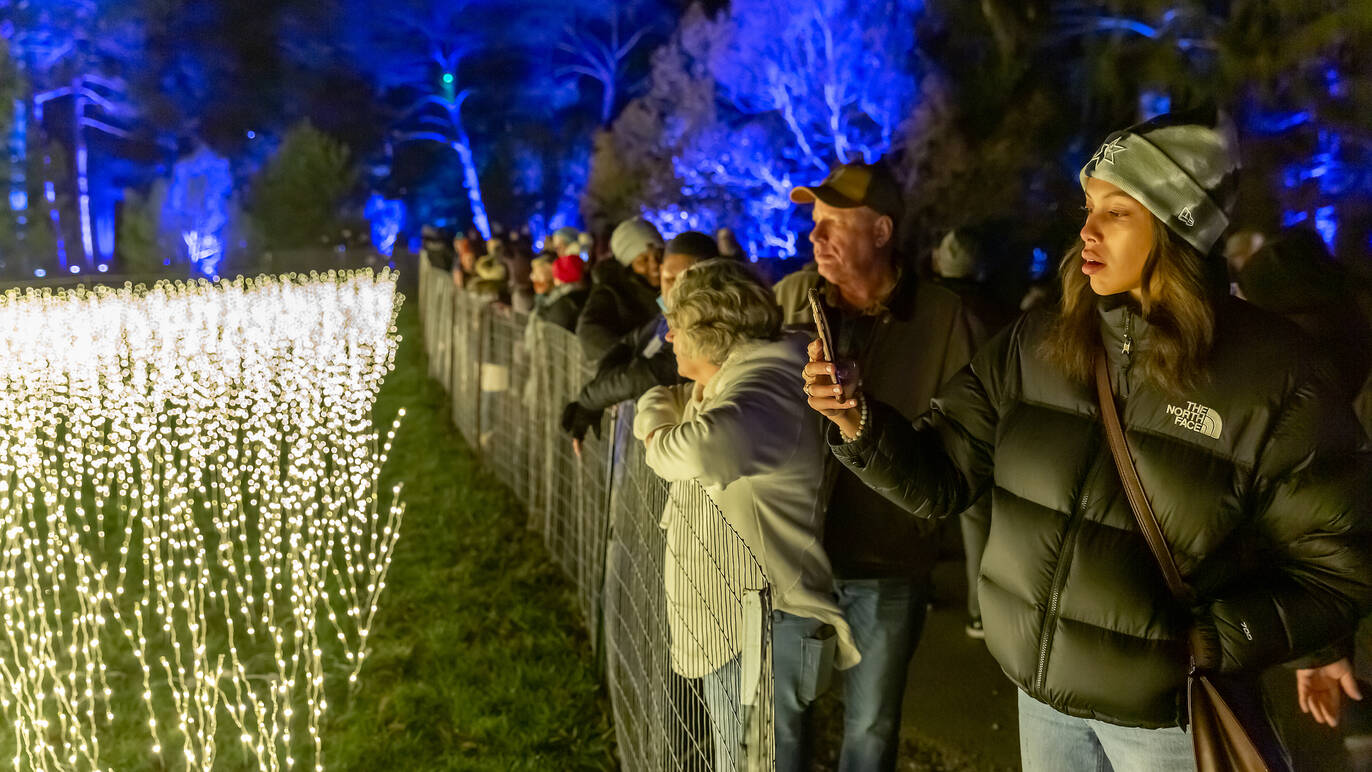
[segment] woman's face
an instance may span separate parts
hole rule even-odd
[[[1085,204],[1086,220],[1079,234],[1083,243],[1081,271],[1088,277],[1093,291],[1101,296],[1130,292],[1140,301],[1145,262],[1154,245],[1152,215],[1143,205],[1110,182],[1088,177],[1085,188]]]
[[[535,293],[540,295],[545,294],[553,287],[553,277],[551,268],[542,266],[537,266],[531,272],[530,279]]]
[[[657,288],[660,283],[661,252],[654,248],[649,248],[635,259],[630,265],[631,270],[649,283],[652,287]]]
[[[682,338],[687,336],[670,328],[665,337],[668,342],[674,343],[673,352],[677,362],[678,374],[684,378],[698,382],[706,382],[717,368],[709,360],[690,351],[689,340],[683,342]]]

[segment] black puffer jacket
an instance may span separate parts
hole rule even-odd
[[[1293,326],[1244,302],[1225,298],[1216,309],[1215,342],[1205,384],[1182,396],[1168,396],[1131,371],[1133,358],[1148,347],[1148,326],[1125,304],[1103,312],[1102,332],[1123,406],[1121,412],[1139,475],[1183,576],[1200,598],[1194,611],[1173,602],[1129,508],[1100,425],[1094,387],[1071,382],[1036,352],[1053,317],[1031,312],[991,342],[941,390],[931,411],[913,424],[872,402],[868,427],[855,443],[834,446],[835,454],[871,486],[919,517],[960,511],[982,490],[993,484],[993,520],[978,584],[988,647],[1012,681],[1031,696],[1065,713],[1131,726],[1170,727],[1183,717],[1190,626],[1218,634],[1222,672],[1253,671],[1315,650],[1348,633],[1372,591],[1372,541],[1368,535],[1369,467],[1360,429],[1326,365],[1316,360],[1307,339]]]
[[[660,312],[656,302],[658,291],[630,269],[613,260],[598,263],[592,271],[594,285],[577,322],[576,331],[586,361],[596,363],[624,336],[657,316]]]

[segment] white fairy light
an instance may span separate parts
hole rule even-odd
[[[0,659],[0,715],[9,726],[15,770],[107,769],[101,750],[115,738],[114,691],[140,695],[146,752],[170,765],[209,770],[222,749],[237,748],[263,771],[325,766],[321,728],[327,689],[355,688],[404,513],[397,486],[382,503],[378,479],[404,410],[382,438],[370,416],[384,376],[393,368],[397,344],[395,274],[349,272],[67,291],[12,290],[0,296]]]

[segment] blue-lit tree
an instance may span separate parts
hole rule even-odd
[[[634,84],[628,83],[630,62],[653,36],[656,26],[664,17],[655,2],[639,2],[594,3],[587,14],[576,8],[565,28],[564,38],[557,46],[569,59],[556,70],[557,77],[571,77],[592,81],[600,90],[599,122],[607,127],[616,113],[622,95],[631,90]]]
[[[9,203],[21,227],[27,224],[28,195],[24,158],[29,154],[30,126],[43,130],[45,113],[58,101],[66,102],[72,118],[71,154],[73,161],[82,263],[93,268],[97,249],[92,218],[87,132],[95,131],[119,137],[128,136],[121,122],[127,122],[135,113],[119,68],[134,59],[142,44],[141,29],[128,4],[104,0],[4,0],[0,2],[0,35],[7,39],[27,93],[22,98],[13,100],[11,130],[8,140],[11,160]],[[55,168],[49,153],[43,152],[44,181],[42,189],[54,233],[59,265],[65,269],[68,259],[54,177],[66,171]],[[106,258],[112,253],[113,244],[98,244],[100,255]]]
[[[226,252],[234,196],[232,171],[229,161],[202,144],[194,153],[177,161],[159,214],[159,227],[164,245],[169,241],[194,272],[205,277],[216,277]]]
[[[451,150],[457,157],[474,224],[484,237],[490,236],[490,221],[483,201],[476,157],[462,109],[474,91],[464,78],[465,65],[485,48],[486,40],[480,32],[481,19],[474,0],[450,0],[442,3],[423,0],[395,0],[383,3],[349,0],[345,17],[349,22],[344,44],[358,68],[367,74],[383,95],[401,105],[393,128],[396,143],[435,142]]]
[[[917,0],[862,2],[846,0],[738,0],[713,19],[697,6],[687,12],[672,41],[655,54],[650,93],[628,106],[598,150],[583,215],[599,210],[612,219],[633,215],[632,204],[671,233],[690,227],[733,226],[752,255],[795,255],[803,229],[786,195],[793,186],[819,178],[835,163],[878,158],[888,152],[916,94],[915,26],[923,4]],[[626,176],[631,177],[628,190],[618,190]]]
[[[378,193],[370,195],[364,209],[364,215],[369,224],[371,242],[378,251],[388,257],[392,255],[394,247],[405,221],[406,209],[403,200],[389,199]]]

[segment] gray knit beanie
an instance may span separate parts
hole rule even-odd
[[[637,257],[650,248],[663,249],[664,242],[657,228],[642,218],[634,218],[623,222],[613,231],[611,238],[611,250],[616,260],[624,266],[629,266]]]
[[[1080,182],[1084,189],[1087,178],[1096,178],[1114,184],[1133,197],[1175,233],[1204,254],[1208,254],[1230,223],[1229,217],[1237,193],[1238,145],[1232,124],[1221,114],[1216,121],[1201,121],[1193,114],[1167,114],[1110,135],[1080,172]]]

